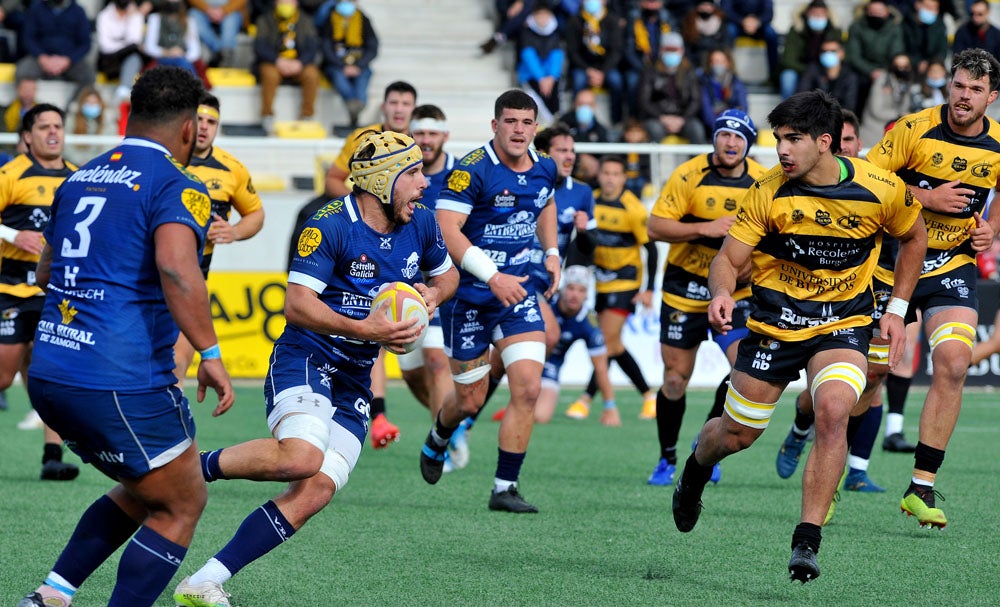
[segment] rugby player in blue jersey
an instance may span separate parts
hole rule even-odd
[[[380,308],[371,313],[371,302],[381,285],[397,280],[412,284],[424,297],[430,314],[453,294],[460,278],[449,257],[432,212],[419,202],[425,186],[421,151],[409,136],[390,131],[368,133],[361,141],[350,161],[353,194],[333,200],[314,214],[302,228],[288,280],[285,310],[287,325],[274,347],[265,384],[266,415],[273,436],[202,454],[203,470],[207,480],[233,478],[290,483],[284,491],[249,514],[226,546],[174,590],[176,604],[197,607],[228,607],[231,603],[221,585],[248,564],[285,542],[344,487],[357,461],[369,429],[371,393],[371,371],[381,345],[397,353],[419,337],[414,318],[393,323]]]
[[[36,410],[82,458],[119,483],[85,510],[70,540],[42,585],[19,602],[19,607],[66,607],[87,577],[125,543],[109,605],[151,606],[181,564],[208,496],[200,470],[193,419],[185,396],[174,384],[172,348],[180,328],[201,355],[198,373],[198,401],[203,401],[207,388],[214,388],[219,400],[214,416],[226,412],[235,401],[230,379],[222,363],[199,263],[211,215],[211,204],[204,184],[185,170],[196,136],[196,111],[203,88],[198,78],[177,67],[159,67],[145,73],[133,86],[126,139],[117,147],[91,161],[67,179],[56,192],[36,279],[48,291],[35,339],[27,389]]]

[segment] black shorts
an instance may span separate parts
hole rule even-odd
[[[927,311],[942,307],[966,307],[978,311],[977,280],[977,267],[973,264],[967,264],[945,274],[920,278],[911,297],[906,319],[907,324],[916,321],[915,311],[919,309],[923,314],[924,321],[928,318]]]
[[[619,311],[624,315],[632,314],[635,305],[633,301],[639,290],[630,290],[624,291],[605,293],[597,293],[595,299],[595,310],[598,314],[605,310],[615,310]]]
[[[0,344],[23,344],[33,341],[45,299],[41,296],[34,296],[25,298],[6,295],[0,295]]]
[[[702,342],[710,338],[725,352],[733,341],[744,338],[747,334],[746,325],[750,310],[749,299],[736,301],[732,322],[733,329],[725,335],[718,333],[711,328],[707,312],[686,312],[675,308],[661,301],[660,314],[660,344],[686,350],[698,347]]]
[[[835,349],[844,349],[855,350],[867,358],[871,333],[871,325],[867,326],[838,330],[831,334],[820,335],[803,341],[782,341],[751,331],[740,342],[734,369],[745,373],[758,380],[774,383],[787,383],[798,379],[812,357],[819,352]]]

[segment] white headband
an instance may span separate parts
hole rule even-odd
[[[412,120],[410,126],[410,131],[411,133],[419,131],[435,131],[447,133],[449,132],[446,121],[432,118],[422,118],[420,119]]]

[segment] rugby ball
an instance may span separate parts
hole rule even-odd
[[[396,322],[413,318],[419,319],[414,328],[420,332],[417,340],[406,345],[405,352],[411,352],[421,347],[429,321],[426,303],[418,291],[410,285],[404,282],[397,281],[382,285],[372,301],[372,310],[376,309],[385,301],[385,312],[390,319]]]

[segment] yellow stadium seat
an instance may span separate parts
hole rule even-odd
[[[15,68],[17,66],[13,63],[0,63],[0,83],[14,83]]]
[[[280,192],[287,189],[287,185],[284,178],[278,175],[270,174],[263,174],[261,175],[252,175],[252,181],[255,189],[259,192]]]
[[[734,46],[737,47],[743,47],[747,48],[760,47],[766,47],[766,43],[764,40],[745,36],[740,36],[735,39]]]
[[[762,129],[758,132],[757,145],[761,147],[774,147],[776,144],[776,140],[772,129]]]
[[[282,138],[303,139],[323,139],[327,137],[326,129],[318,122],[309,120],[311,121],[276,121],[274,124],[274,131],[277,136]]]
[[[208,80],[213,86],[226,87],[251,87],[256,86],[256,81],[252,73],[248,70],[236,68],[208,68],[207,73]]]
[[[661,144],[668,145],[683,145],[691,143],[688,139],[681,136],[674,134],[670,134],[672,135],[668,135],[661,140]]]

